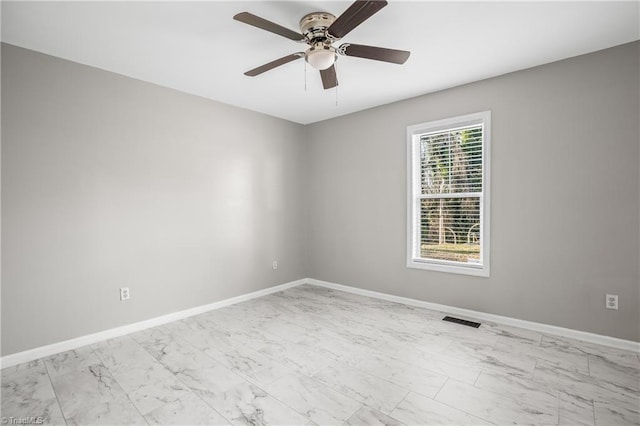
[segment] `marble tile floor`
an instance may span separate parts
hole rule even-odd
[[[495,324],[484,324],[477,329],[441,321],[442,313],[309,285],[305,285],[151,329],[2,370],[1,414],[8,422],[41,420],[46,424],[117,424],[360,425],[497,425],[516,424],[543,425],[640,425],[640,354]]]

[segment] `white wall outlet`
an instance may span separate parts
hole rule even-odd
[[[606,303],[605,305],[607,309],[611,309],[618,310],[618,295],[606,294]]]
[[[125,288],[127,287],[123,288],[120,288],[120,300],[123,301],[128,300],[130,297],[130,293],[129,288]]]
[[[277,270],[278,268],[278,263],[275,259],[272,263],[272,268],[273,270]]]

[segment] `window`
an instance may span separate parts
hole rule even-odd
[[[408,161],[408,218],[407,263],[408,267],[489,277],[489,179],[490,111],[468,115],[411,126],[407,128]]]

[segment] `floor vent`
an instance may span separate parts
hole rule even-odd
[[[446,321],[460,324],[465,325],[471,327],[477,328],[481,325],[480,323],[466,320],[448,316],[443,317],[443,321]]]

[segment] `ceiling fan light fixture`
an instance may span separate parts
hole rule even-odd
[[[331,67],[335,62],[336,58],[336,54],[333,48],[329,46],[314,46],[306,52],[305,57],[306,61],[314,68],[318,70],[325,70]]]
[[[356,28],[388,4],[386,0],[355,0],[339,17],[327,12],[313,12],[306,15],[299,21],[300,32],[294,31],[248,12],[242,12],[235,15],[234,20],[253,26],[294,41],[301,42],[309,46],[306,51],[297,52],[275,60],[246,72],[243,74],[253,77],[303,57],[314,69],[319,70],[324,90],[337,87],[338,83],[335,64],[338,55],[379,61],[398,64],[405,64],[411,52],[374,46],[345,43],[338,48],[331,46]]]

